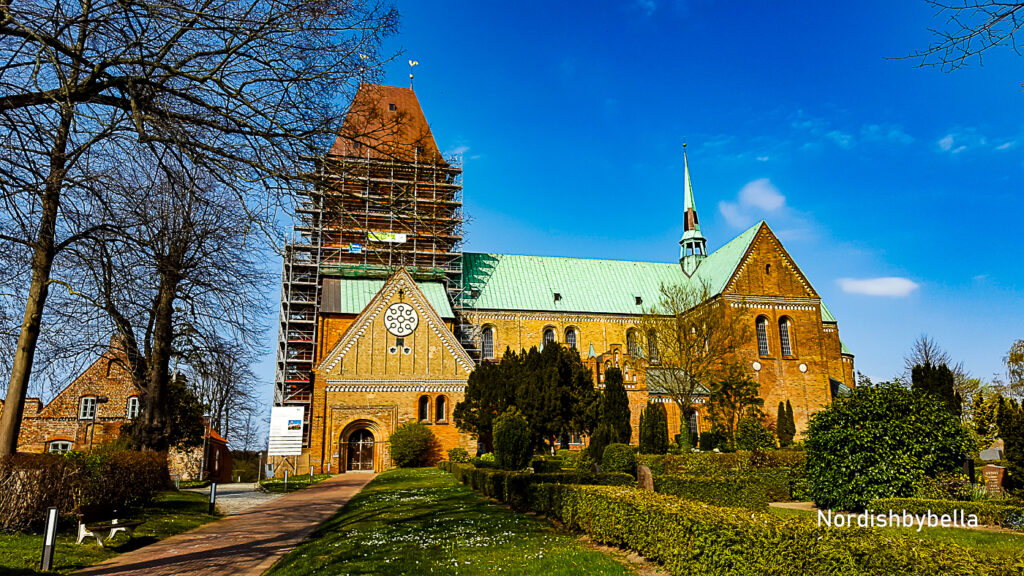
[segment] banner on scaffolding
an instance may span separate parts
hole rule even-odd
[[[269,456],[282,456],[301,455],[303,438],[303,424],[304,408],[300,406],[272,406],[268,451]]]
[[[369,241],[396,243],[405,243],[407,240],[407,235],[404,233],[378,232],[369,231],[368,234]]]

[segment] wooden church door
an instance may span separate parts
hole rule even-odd
[[[360,429],[350,435],[348,443],[348,464],[347,469],[353,471],[372,471],[374,467],[373,463],[374,459],[374,438],[371,432],[365,429]]]

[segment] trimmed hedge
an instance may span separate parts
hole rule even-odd
[[[719,506],[744,508],[754,510],[766,510],[770,501],[766,485],[756,479],[745,479],[739,476],[729,477],[716,477],[681,475],[653,475],[655,492],[676,496],[684,499]]]
[[[837,529],[819,528],[805,520],[778,518],[770,515],[717,507],[650,492],[614,487],[539,484],[532,487],[534,510],[562,521],[566,528],[587,534],[597,542],[628,548],[651,560],[662,562],[672,574],[708,574],[793,576],[806,574],[827,575],[910,575],[1001,576],[1019,573],[1014,564],[1024,560],[1024,556],[1013,559],[978,554],[953,544],[898,536],[886,537],[867,529],[849,528]]]
[[[1024,531],[1024,506],[1008,504],[997,501],[970,501],[936,500],[916,498],[892,498],[888,499],[877,499],[870,502],[868,508],[877,512],[892,510],[898,512],[902,510],[912,514],[922,514],[930,511],[937,515],[952,514],[954,510],[963,510],[965,517],[973,514],[977,515],[980,524],[995,525],[1018,531]]]
[[[63,456],[47,454],[16,454],[0,459],[0,532],[28,532],[41,530],[47,507],[57,506],[63,522],[74,521],[76,511],[80,505],[105,505],[124,511],[143,506],[151,501],[158,491],[168,488],[170,483],[165,454],[129,451],[109,451],[99,450],[90,454],[70,453]]]
[[[507,471],[496,469],[479,469],[469,465],[439,462],[437,467],[453,474],[458,481],[487,496],[501,501],[518,510],[528,510],[531,506],[531,486],[544,483],[619,486],[633,486],[636,482],[631,475],[622,473],[563,472],[557,473],[532,473],[521,471]]]
[[[802,452],[782,451],[760,452],[754,451],[723,454],[707,453],[655,456],[638,455],[638,463],[647,465],[655,476],[664,475],[707,478],[711,482],[725,481],[741,484],[762,484],[770,502],[807,500],[808,484],[806,480],[805,456]]]

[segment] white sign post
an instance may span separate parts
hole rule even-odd
[[[276,406],[272,408],[269,437],[268,456],[296,456],[302,454],[304,408],[300,406]]]

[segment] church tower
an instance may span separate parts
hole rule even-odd
[[[706,240],[701,233],[691,182],[686,153],[684,143],[684,230],[680,243],[680,264],[684,273],[689,277],[695,272],[701,262],[707,255]]]

